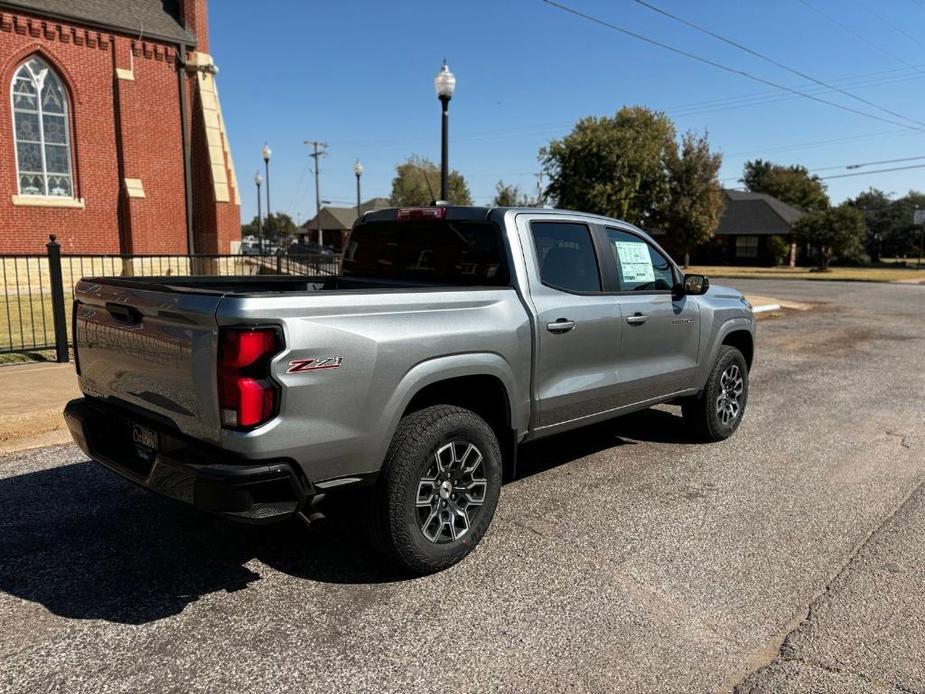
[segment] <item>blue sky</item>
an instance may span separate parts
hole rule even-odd
[[[746,159],[760,157],[786,164],[802,164],[824,176],[850,172],[843,165],[925,155],[925,132],[867,118],[788,94],[649,45],[573,16],[538,0],[472,0],[465,2],[326,2],[221,0],[210,3],[211,51],[220,67],[219,88],[242,193],[242,219],[256,214],[254,172],[263,166],[259,149],[268,141],[274,153],[271,165],[272,207],[305,221],[314,215],[314,190],[305,140],[326,140],[329,154],[321,163],[321,198],[343,206],[355,204],[354,160],[364,163],[363,196],[388,195],[396,164],[415,153],[439,161],[439,106],[431,82],[445,55],[459,83],[451,107],[450,163],[467,177],[476,204],[488,203],[499,178],[534,192],[538,148],[565,134],[582,115],[611,115],[623,105],[642,105],[668,112],[679,130],[707,131],[713,147],[725,154],[721,179],[735,187]],[[717,1],[649,0],[656,5],[911,119],[925,120],[925,0],[843,0]],[[838,94],[823,91],[795,76],[657,14],[631,0],[561,0],[576,9],[726,65],[891,120],[897,119]],[[925,189],[925,168],[829,180],[829,192],[836,202],[873,186],[901,195],[911,188]],[[859,171],[902,165],[867,166]]]

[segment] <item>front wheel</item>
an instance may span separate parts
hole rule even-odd
[[[501,491],[501,454],[497,439],[491,427],[475,413],[456,406],[438,405],[415,412],[401,420],[385,459],[373,516],[373,536],[384,553],[399,565],[419,574],[436,572],[459,562],[478,544],[491,522]]]
[[[698,396],[687,400],[681,405],[684,418],[697,437],[705,441],[714,442],[726,439],[736,431],[743,417],[748,395],[748,368],[744,357],[738,349],[729,345],[722,345],[720,349],[703,392]]]

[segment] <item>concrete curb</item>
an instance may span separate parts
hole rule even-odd
[[[780,310],[781,306],[778,304],[767,304],[765,305],[755,306],[754,305],[752,309],[753,313],[760,313]]]

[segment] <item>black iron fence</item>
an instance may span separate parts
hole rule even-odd
[[[0,256],[0,354],[36,352],[55,349],[57,361],[67,361],[70,338],[69,308],[74,287],[82,277],[150,277],[288,275],[327,276],[340,274],[340,255],[312,254],[216,255],[208,254],[186,255],[62,255],[60,246],[52,235],[44,254]]]

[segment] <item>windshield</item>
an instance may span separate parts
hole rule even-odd
[[[485,222],[411,221],[407,222],[381,222],[357,225],[349,238],[343,261],[343,276],[412,281],[430,284],[457,286],[507,286],[510,280],[499,228],[496,224]]]

